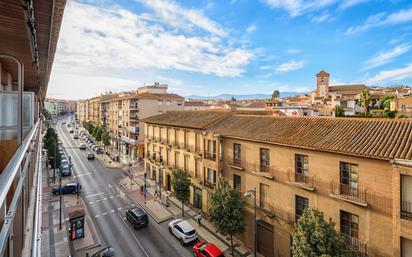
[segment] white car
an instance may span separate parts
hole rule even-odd
[[[81,150],[85,150],[86,148],[86,144],[82,143],[79,145],[79,149]]]
[[[181,219],[178,219],[171,221],[168,226],[169,226],[169,232],[173,235],[178,238],[181,244],[183,245],[198,239],[198,235],[196,231],[187,221]]]

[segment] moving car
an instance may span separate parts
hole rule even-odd
[[[79,149],[81,150],[85,150],[86,148],[86,144],[82,143],[79,145]]]
[[[75,134],[73,137],[73,139],[78,139],[79,138],[78,134]]]
[[[75,130],[71,129],[70,128],[69,133],[74,133],[74,131]]]
[[[95,159],[95,155],[92,153],[88,153],[87,155],[87,159],[90,160],[94,160]]]
[[[61,193],[62,194],[75,194],[81,190],[81,185],[78,183],[69,183],[61,187],[56,187],[52,189],[53,194],[57,195]]]
[[[173,235],[178,238],[181,244],[183,245],[198,239],[198,235],[196,231],[187,221],[181,219],[178,219],[171,221],[168,226],[169,226],[169,232]]]
[[[215,245],[210,243],[204,242],[201,241],[201,242],[196,243],[193,248],[193,255],[197,257],[224,257],[224,255],[222,251]]]
[[[149,222],[149,220],[147,214],[139,207],[135,207],[137,208],[133,208],[126,211],[126,218],[131,224],[135,229],[140,227],[147,226]]]

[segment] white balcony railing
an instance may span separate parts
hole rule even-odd
[[[140,127],[130,126],[128,128],[129,133],[130,132],[135,133],[139,133],[140,131]]]

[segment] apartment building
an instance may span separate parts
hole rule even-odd
[[[412,256],[412,250],[412,163],[411,139],[412,133],[412,121],[383,119],[330,118],[324,117],[291,117],[252,115],[246,113],[202,111],[183,111],[164,114],[145,119],[147,157],[145,161],[146,172],[167,190],[171,190],[170,179],[172,170],[177,167],[189,172],[192,183],[190,204],[206,212],[208,208],[208,196],[221,175],[242,192],[255,188],[258,208],[257,235],[257,251],[265,256],[290,256],[291,235],[296,221],[306,207],[318,208],[336,223],[336,228],[350,245],[362,256]],[[253,208],[248,208],[246,233],[238,237],[252,248]]]
[[[67,100],[63,99],[47,98],[44,102],[44,108],[48,111],[49,111],[52,116],[55,116],[70,113],[75,112],[76,108],[76,101]]]
[[[178,95],[167,92],[169,85],[156,83],[153,85],[140,87],[137,91],[118,93],[110,93],[89,99],[78,101],[77,112],[78,119],[81,124],[86,121],[105,127],[110,134],[111,138],[111,146],[122,162],[133,162],[143,158],[144,150],[144,125],[140,120],[147,117],[164,113],[171,110],[183,110],[184,106],[184,98]]]
[[[41,255],[40,247],[41,219],[42,208],[40,206],[41,198],[41,165],[42,145],[41,140],[42,122],[40,111],[44,102],[58,39],[62,19],[66,1],[62,0],[49,1],[45,0],[28,1],[2,0],[0,4],[0,104],[0,227],[0,256],[24,257],[29,256],[36,257]]]

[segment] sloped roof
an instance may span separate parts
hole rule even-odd
[[[346,118],[302,117],[266,117],[230,115],[213,126],[208,129],[225,137],[232,137],[266,142],[281,145],[331,152],[341,153],[358,156],[381,159],[391,159],[395,158],[406,159],[412,159],[412,121],[408,120],[376,119]]]
[[[137,94],[137,97],[141,99],[151,99],[168,100],[184,100],[184,97],[180,96],[181,95],[166,93],[167,94],[161,93],[143,93],[141,94]]]
[[[323,70],[321,70],[317,75],[316,73],[317,76],[322,75],[327,75],[328,77],[329,73],[328,73]]]
[[[227,111],[170,111],[163,114],[158,115],[149,117],[142,120],[142,121],[147,123],[154,124],[169,126],[182,127],[200,129],[205,129],[209,125],[227,116],[230,113]]]
[[[363,89],[367,89],[368,88],[366,85],[362,84],[354,84],[352,85],[343,85],[329,86],[329,92],[347,92],[356,93],[356,94],[361,92]]]

